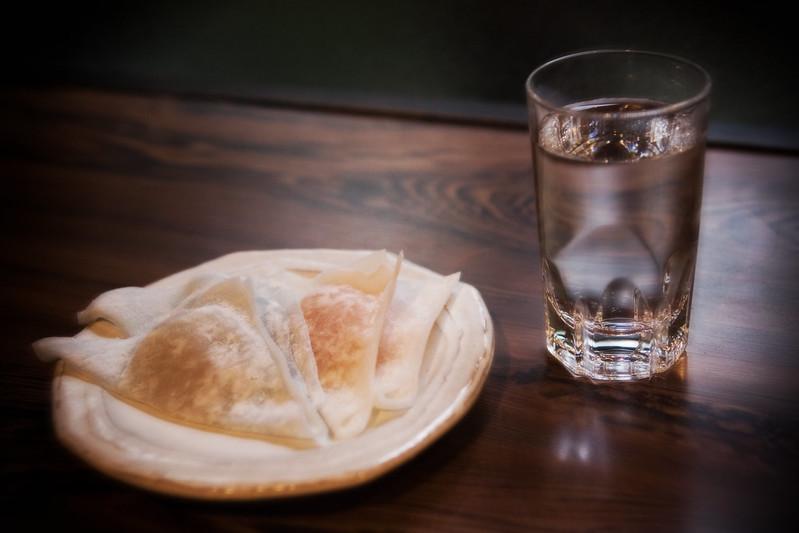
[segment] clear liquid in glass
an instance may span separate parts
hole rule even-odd
[[[547,344],[549,352],[574,373],[598,380],[631,380],[649,377],[672,366],[685,351],[698,236],[704,151],[689,119],[678,114],[632,120],[607,117],[552,114],[542,120],[535,147],[535,164],[543,274],[545,284]],[[570,106],[575,109],[607,112],[647,110],[659,103],[642,100],[600,100]]]

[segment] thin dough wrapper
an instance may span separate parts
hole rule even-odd
[[[376,368],[375,385],[375,407],[383,409],[405,409],[411,407],[418,391],[419,383],[419,375],[429,335],[435,322],[445,305],[459,279],[460,274],[456,274],[437,280],[427,280],[423,281],[399,279],[388,312],[381,339]]]
[[[99,319],[107,320],[125,332],[130,337],[145,333],[171,313],[177,306],[189,296],[199,290],[210,286],[224,278],[219,275],[207,274],[195,277],[185,282],[158,287],[124,287],[105,292],[96,298],[82,311],[78,313],[78,322],[83,325],[87,325]]]
[[[119,385],[122,394],[185,421],[222,429],[288,437],[319,437],[322,429],[313,430],[302,404],[285,381],[284,376],[259,334],[244,323],[239,315],[224,306],[210,305],[180,313],[151,332],[137,347]]]
[[[307,330],[296,297],[292,298],[288,291],[265,285],[261,279],[257,284],[257,295],[251,277],[230,277],[200,290],[189,297],[181,304],[181,308],[189,308],[218,303],[232,307],[244,316],[263,338],[270,352],[275,354],[275,361],[281,371],[288,386],[302,399],[308,417],[320,433],[328,431],[317,410],[321,404],[323,395],[318,379]]]
[[[327,428],[311,405],[301,380],[291,377],[282,353],[272,340],[257,330],[251,291],[244,279],[228,279],[198,293],[180,309],[148,333],[130,339],[105,339],[85,331],[73,338],[54,338],[39,340],[34,346],[37,353],[44,359],[61,358],[98,379],[100,383],[122,397],[139,402],[170,418],[222,430],[247,432],[270,436],[313,439],[320,443],[326,440]]]
[[[313,281],[313,288],[301,299],[301,307],[307,323],[320,381],[327,398],[320,412],[336,438],[347,438],[361,433],[370,419],[374,396],[374,373],[379,342],[387,309],[392,297],[402,259],[401,253],[393,266],[384,250],[367,256],[346,267],[320,273]]]
[[[140,339],[139,337],[127,338],[112,338],[99,336],[86,329],[72,337],[51,337],[42,339],[33,343],[34,352],[42,360],[48,362],[63,359],[76,368],[87,373],[104,386],[109,386],[118,383],[129,361],[127,354],[132,353]]]
[[[130,336],[137,336],[150,330],[170,313],[179,308],[196,307],[204,303],[220,302],[221,293],[224,305],[233,305],[229,298],[232,280],[251,279],[256,280],[257,296],[254,303],[241,300],[235,305],[265,337],[270,336],[285,355],[289,373],[294,378],[301,377],[314,406],[318,408],[325,399],[318,378],[306,325],[297,299],[298,289],[308,284],[308,279],[278,270],[271,265],[263,265],[251,272],[254,278],[228,277],[221,274],[209,274],[197,275],[189,280],[156,287],[128,287],[112,290],[100,295],[83,311],[78,314],[80,324],[87,325],[99,319],[111,322]],[[280,279],[279,285],[266,280],[270,275],[274,281]]]
[[[306,322],[299,304],[298,293],[287,286],[280,285],[275,278],[269,280],[256,280],[256,306],[259,319],[266,331],[285,354],[290,365],[294,367],[303,380],[314,406],[318,409],[323,405],[325,396],[320,383],[315,359]]]

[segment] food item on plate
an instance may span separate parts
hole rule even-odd
[[[273,277],[256,282],[256,303],[261,322],[275,342],[286,355],[292,371],[301,375],[314,405],[318,410],[324,402],[324,393],[321,386],[307,325],[299,301],[298,291],[280,285]]]
[[[292,438],[311,439],[324,443],[327,430],[309,398],[302,379],[291,374],[285,355],[269,336],[263,335],[256,321],[252,290],[245,279],[231,278],[222,280],[189,298],[164,320],[145,333],[125,339],[106,339],[85,331],[73,338],[48,338],[33,345],[40,357],[47,359],[62,358],[122,398],[136,402],[176,420],[223,430]]]
[[[413,404],[419,385],[419,375],[426,344],[436,319],[440,314],[459,279],[459,273],[445,278],[421,281],[399,280],[388,313],[381,340],[376,368],[375,401],[376,407],[384,409],[407,409]]]
[[[313,288],[302,298],[301,307],[307,322],[320,380],[326,397],[320,412],[337,438],[350,437],[360,433],[367,426],[373,405],[375,364],[385,316],[393,294],[402,259],[402,254],[392,266],[384,251],[363,258],[350,266],[323,271],[312,282]]]
[[[34,344],[35,352],[44,360],[63,359],[72,373],[101,385],[116,396],[166,419],[217,431],[241,433],[252,436],[303,439],[320,446],[332,439],[350,438],[363,432],[376,409],[406,409],[412,406],[419,383],[419,374],[431,330],[458,282],[458,275],[422,279],[400,275],[402,258],[382,251],[362,255],[348,264],[276,269],[269,265],[248,272],[214,271],[198,267],[144,288],[122,288],[99,295],[78,317],[82,325],[104,320],[115,325],[122,338],[101,337],[87,328],[74,337],[42,339]]]

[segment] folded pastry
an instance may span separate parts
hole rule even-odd
[[[231,270],[206,268],[178,274],[146,288],[128,287],[101,294],[78,317],[85,326],[102,320],[114,324],[123,338],[106,338],[86,329],[74,337],[42,339],[33,345],[41,359],[65,359],[69,370],[97,383],[120,397],[168,419],[215,430],[327,442],[328,434],[338,439],[359,435],[367,426],[375,408],[397,410],[411,407],[419,389],[420,371],[431,330],[459,280],[458,274],[447,277],[399,277],[403,258],[382,251],[362,256],[344,267],[301,260],[292,264],[263,262],[232,271],[246,276],[229,276]]]
[[[384,250],[364,257],[350,265],[322,272],[311,281],[311,287],[301,300],[301,306],[308,329],[321,385],[325,394],[325,402],[320,411],[336,439],[355,436],[366,427],[372,412],[374,396],[374,379],[377,354],[384,321],[394,290],[402,259],[402,254],[393,263]]]
[[[380,343],[376,368],[375,399],[375,407],[383,409],[405,409],[411,407],[418,391],[419,383],[419,374],[428,340],[434,323],[444,307],[459,279],[459,273],[435,280],[398,280],[395,292],[388,311]]]
[[[167,417],[216,429],[324,441],[328,430],[313,405],[301,376],[292,371],[284,353],[262,328],[250,283],[243,278],[228,278],[211,284],[187,297],[173,312],[147,332],[124,339],[111,339],[100,337],[86,330],[73,338],[48,338],[34,343],[35,352],[43,359],[61,358],[121,397],[142,404]]]

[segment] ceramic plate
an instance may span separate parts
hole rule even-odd
[[[486,379],[493,356],[494,338],[489,312],[476,288],[460,282],[436,323],[427,344],[419,394],[412,408],[402,412],[374,411],[369,427],[359,436],[322,447],[299,449],[273,442],[204,431],[174,423],[143,412],[73,374],[67,366],[59,364],[53,386],[54,420],[57,436],[71,450],[95,468],[115,478],[148,489],[179,496],[208,499],[263,499],[315,493],[354,486],[367,482],[408,461],[452,427],[472,407]],[[157,282],[164,283],[203,271],[242,274],[259,270],[268,265],[314,272],[334,264],[342,264],[368,252],[323,250],[249,251],[228,255]],[[406,260],[399,276],[418,279],[438,275]]]

